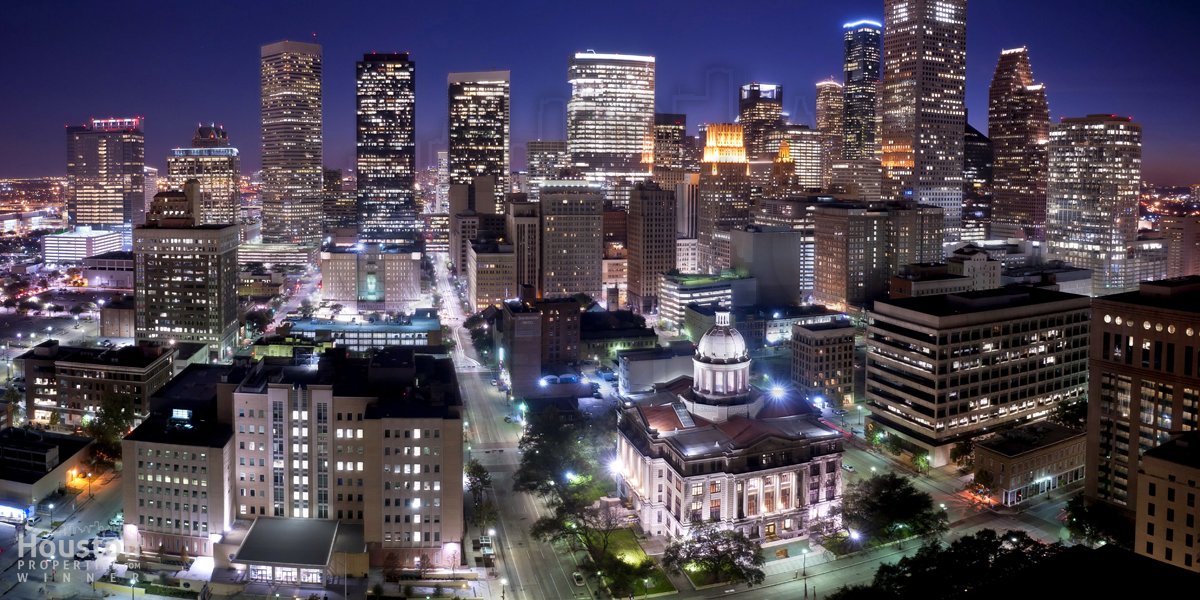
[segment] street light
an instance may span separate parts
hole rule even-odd
[[[509,581],[505,578],[501,578],[500,583],[501,583],[502,593],[502,600],[505,598],[506,587]]]
[[[802,576],[807,578],[806,563],[807,555],[809,552],[809,548],[802,548]]]
[[[55,504],[50,502],[49,506],[51,513],[51,520],[50,525],[52,529],[53,527],[54,518],[55,512],[54,514]]]

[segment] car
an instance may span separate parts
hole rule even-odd
[[[580,586],[581,587],[585,585],[585,581],[583,575],[577,571],[572,573],[572,578],[576,586]]]
[[[98,532],[97,536],[101,538],[117,538],[121,536],[117,531],[110,529]]]
[[[596,399],[602,399],[603,395],[598,391],[596,391],[592,393],[592,397]]]
[[[837,409],[833,410],[834,415],[844,416],[848,414],[848,411],[844,409]]]
[[[490,385],[495,386],[499,385],[498,384],[498,380],[494,378],[490,380]]]
[[[32,525],[36,525],[38,523],[42,520],[42,516],[36,516],[32,517],[27,520],[27,525],[32,526]]]
[[[851,465],[844,463],[842,465],[843,470],[844,470],[848,472],[854,472],[855,468]]]
[[[44,531],[38,534],[38,539],[47,540],[54,540],[54,535],[46,531]]]

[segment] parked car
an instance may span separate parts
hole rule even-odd
[[[584,586],[585,582],[584,578],[580,572],[576,571],[572,575],[575,585],[580,586]]]
[[[101,538],[116,538],[120,537],[120,534],[114,530],[109,529],[98,532],[97,536]]]
[[[54,535],[48,532],[44,531],[38,534],[38,539],[49,540],[54,540]]]
[[[854,472],[855,468],[851,465],[844,463],[843,462],[842,467],[843,469],[849,472]]]
[[[844,409],[836,409],[833,411],[835,415],[844,416],[848,414],[848,411]]]

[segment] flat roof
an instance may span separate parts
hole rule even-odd
[[[267,517],[260,516],[254,522],[233,559],[234,563],[283,565],[313,568],[323,568],[329,566],[338,530],[338,521],[322,519]]]
[[[424,332],[438,330],[442,327],[439,319],[420,316],[414,316],[403,322],[359,322],[353,323],[319,319],[299,319],[289,318],[284,321],[290,325],[290,332],[309,332],[326,331],[342,333],[349,332]]]
[[[1095,298],[1097,302],[1113,302],[1200,314],[1200,276],[1186,276],[1177,278],[1142,282],[1138,290]]]
[[[1176,437],[1146,452],[1145,456],[1152,457],[1169,462],[1193,468],[1200,469],[1200,432],[1192,431]]]
[[[91,238],[109,236],[120,236],[120,233],[116,231],[98,230],[87,228],[79,228],[75,230],[57,233],[47,235],[48,238]]]
[[[85,258],[84,261],[109,260],[126,260],[130,261],[134,260],[134,253],[131,251],[121,251],[119,250],[102,253]]]
[[[875,304],[877,312],[881,304],[932,316],[941,317],[1011,309],[1072,300],[1088,299],[1084,296],[1038,288],[1019,287],[963,292],[898,299],[878,300]]]
[[[223,448],[233,436],[232,426],[208,420],[196,419],[175,419],[163,414],[153,414],[123,439],[130,441],[160,444],[214,448]]]
[[[1042,421],[1000,432],[988,439],[978,442],[979,446],[1010,458],[1041,449],[1075,438],[1086,436],[1085,432],[1046,421]]]
[[[17,357],[17,360],[26,360],[53,361],[57,363],[76,363],[100,366],[109,366],[145,369],[170,352],[167,346],[149,345],[125,346],[114,348],[61,346],[57,340],[51,339],[43,342]]]
[[[58,447],[59,464],[70,461],[76,454],[88,446],[93,440],[87,437],[60,434],[42,431],[29,430],[19,427],[11,427],[0,430],[0,480],[12,481],[24,484],[34,484],[47,475],[49,471],[23,469],[18,466],[30,463],[5,460],[5,448],[17,450],[38,450],[47,451],[52,447]]]

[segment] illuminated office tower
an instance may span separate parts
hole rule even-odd
[[[684,170],[685,164],[686,114],[656,113],[654,128],[654,167],[658,169],[662,168],[676,170]]]
[[[989,110],[988,133],[993,145],[994,161],[994,197],[992,213],[993,229],[999,237],[1024,237],[1041,241],[1045,237],[1047,169],[1047,150],[1050,122],[1046,93],[1043,84],[1034,84],[1027,48],[1002,50],[989,91]]]
[[[738,123],[742,126],[747,160],[772,160],[778,151],[778,145],[771,146],[768,140],[769,133],[784,126],[783,105],[783,92],[782,85],[752,83],[741,86],[739,93],[739,110]]]
[[[750,223],[750,172],[743,139],[743,126],[739,124],[709,124],[706,131],[706,145],[700,173],[697,214],[697,233],[699,252],[699,270],[704,273],[717,273],[730,266],[729,241],[729,230]]]
[[[1050,128],[1046,231],[1047,253],[1050,258],[1063,260],[1072,266],[1092,270],[1093,296],[1133,291],[1137,286],[1134,246],[1137,239],[1138,201],[1141,170],[1141,127],[1130,118],[1113,115],[1090,115],[1086,117],[1064,119]]]
[[[795,164],[796,184],[802,189],[814,189],[822,187],[822,150],[823,136],[821,132],[810,128],[804,125],[788,125],[784,131],[790,147],[790,155]],[[778,154],[778,146],[772,146],[774,152]]]
[[[448,79],[449,123],[448,164],[451,184],[471,184],[476,177],[491,176],[495,178],[495,214],[503,213],[504,196],[509,190],[510,160],[510,75],[508,71],[491,71],[487,72],[450,73]]]
[[[567,107],[568,147],[573,165],[581,170],[589,181],[602,184],[607,194],[622,180],[642,180],[649,176],[653,159],[654,139],[655,57],[588,52],[576,53],[570,61],[569,79],[573,91]]]
[[[196,131],[190,148],[174,148],[167,159],[168,187],[172,190],[182,190],[187,180],[194,179],[199,182],[201,199],[199,220],[200,224],[228,224],[237,222],[240,196],[240,162],[238,149],[230,146],[227,131],[215,125],[201,125]]]
[[[429,212],[443,213],[448,210],[448,203],[450,182],[449,175],[449,160],[447,151],[439,151],[437,154],[437,188],[435,194],[435,209]]]
[[[981,242],[987,239],[994,239],[991,235],[991,217],[993,200],[994,162],[994,151],[992,141],[968,123],[964,136],[964,171],[963,231],[961,240],[967,242]]]
[[[828,187],[831,181],[833,163],[841,160],[843,152],[843,85],[828,79],[817,84],[816,109],[816,128],[821,137],[821,154],[820,159],[821,187]]]
[[[356,72],[357,148],[357,178],[359,238],[364,242],[417,246],[422,236],[414,190],[415,166],[415,64],[406,53],[370,53],[357,63]]]
[[[844,62],[843,101],[844,105],[842,158],[853,161],[876,158],[878,147],[877,141],[878,125],[876,110],[877,96],[880,78],[880,63],[882,26],[878,22],[863,20],[844,24]]]
[[[657,306],[659,276],[676,269],[676,201],[674,191],[660,188],[656,183],[648,182],[637,185],[631,194],[628,218],[628,303],[633,311],[642,314],[655,311]]]
[[[141,117],[114,119],[93,119],[86,125],[67,127],[67,163],[68,187],[67,206],[70,224],[112,229],[130,226],[144,221],[146,190],[144,186],[144,137]]]
[[[885,199],[909,199],[943,208],[946,222],[944,231],[947,243],[957,241],[961,236],[963,144],[965,125],[966,0],[885,0],[885,18],[883,80],[881,93],[883,190]]]
[[[144,202],[143,206],[148,207],[152,204],[153,198],[158,192],[159,172],[157,168],[149,166],[143,166],[143,176]]]
[[[544,184],[540,198],[542,223],[541,242],[542,293],[547,298],[568,296],[584,292],[593,298],[602,298],[603,226],[603,199],[599,185],[577,180],[551,180]]]
[[[567,142],[562,140],[532,140],[526,143],[526,166],[530,187],[529,198],[532,202],[538,200],[540,186],[546,181],[560,178],[562,170],[570,167],[570,156],[567,149]]]
[[[319,244],[322,221],[322,49],[318,44],[282,41],[261,47],[262,195],[262,236],[265,243],[296,243],[314,245]]]

